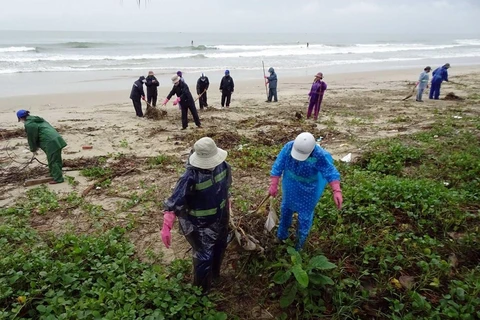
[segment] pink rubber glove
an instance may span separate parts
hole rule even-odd
[[[163,106],[164,104],[164,106],[168,103],[169,99],[165,98],[165,99],[162,104]]]
[[[278,192],[278,186],[280,177],[278,176],[271,176],[271,183],[269,189],[269,193],[272,197],[276,197],[276,196]]]
[[[180,97],[178,97],[174,100],[173,105],[177,105],[181,100]]]
[[[333,198],[336,205],[339,210],[341,210],[343,201],[342,192],[340,186],[340,181],[337,180],[335,181],[330,182],[330,185],[332,189],[333,193]]]
[[[161,232],[161,234],[162,240],[166,248],[169,248],[171,244],[171,230],[173,226],[176,217],[173,211],[165,211],[164,214],[163,226]]]

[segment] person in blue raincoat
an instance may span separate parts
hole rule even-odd
[[[340,210],[343,202],[342,193],[340,186],[340,175],[333,163],[333,159],[329,153],[316,144],[315,139],[311,133],[305,132],[297,136],[295,140],[287,143],[283,148],[277,158],[271,170],[271,183],[269,189],[269,194],[274,197],[277,195],[280,177],[282,177],[282,194],[281,213],[277,236],[281,240],[285,240],[288,236],[288,230],[292,223],[292,219],[294,212],[298,212],[298,221],[296,250],[298,250],[302,248],[310,231],[313,221],[314,210],[322,194],[327,183],[329,183],[333,191],[333,196],[336,206]]]
[[[446,64],[441,67],[440,67],[433,71],[432,75],[432,79],[430,92],[429,95],[429,99],[434,99],[438,100],[440,95],[440,91],[441,85],[443,81],[447,81],[448,83],[448,69],[450,68],[450,64],[446,62]]]
[[[217,147],[214,141],[207,136],[197,141],[189,158],[186,171],[178,181],[171,197],[164,202],[164,219],[161,233],[162,241],[168,249],[171,244],[171,231],[176,217],[178,217],[180,229],[193,249],[194,285],[201,286],[204,292],[210,291],[212,281],[220,276],[220,269],[227,244],[230,207],[229,191],[232,181],[231,169],[226,160],[227,152]]]

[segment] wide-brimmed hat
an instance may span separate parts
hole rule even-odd
[[[322,72],[318,72],[315,76],[317,78],[319,78],[323,77],[323,73]]]
[[[180,81],[180,77],[178,75],[174,75],[171,79],[173,84],[175,84]]]
[[[308,132],[304,132],[299,134],[294,141],[293,146],[291,152],[291,156],[295,159],[299,161],[305,161],[310,155],[314,149],[316,144],[314,136]]]
[[[203,137],[197,141],[194,145],[194,153],[189,157],[189,161],[192,166],[197,167],[203,169],[212,169],[224,162],[228,154],[227,151],[217,147],[213,139],[207,137]]]

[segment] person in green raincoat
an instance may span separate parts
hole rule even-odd
[[[50,175],[53,179],[48,183],[52,184],[61,183],[64,182],[62,170],[63,163],[61,153],[63,148],[67,146],[67,144],[58,132],[46,121],[42,118],[37,116],[31,116],[29,111],[21,109],[17,113],[18,122],[23,122],[24,124],[30,149],[31,152],[36,153],[39,148],[46,153]]]

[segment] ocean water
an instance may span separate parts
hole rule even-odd
[[[66,77],[84,82],[103,76],[119,78],[145,74],[151,69],[160,75],[169,75],[178,70],[197,76],[201,72],[220,76],[223,70],[228,69],[245,79],[262,73],[262,60],[267,67],[273,66],[284,75],[300,75],[314,73],[318,71],[340,72],[403,68],[430,64],[434,66],[448,62],[452,64],[480,64],[480,34],[438,35],[334,34],[217,34],[82,32],[8,31],[0,31],[0,96],[10,92],[13,88],[1,88],[6,82],[12,86],[18,82],[25,83],[26,75],[39,82],[46,78],[61,81]],[[11,77],[17,74],[23,75],[18,77]]]

